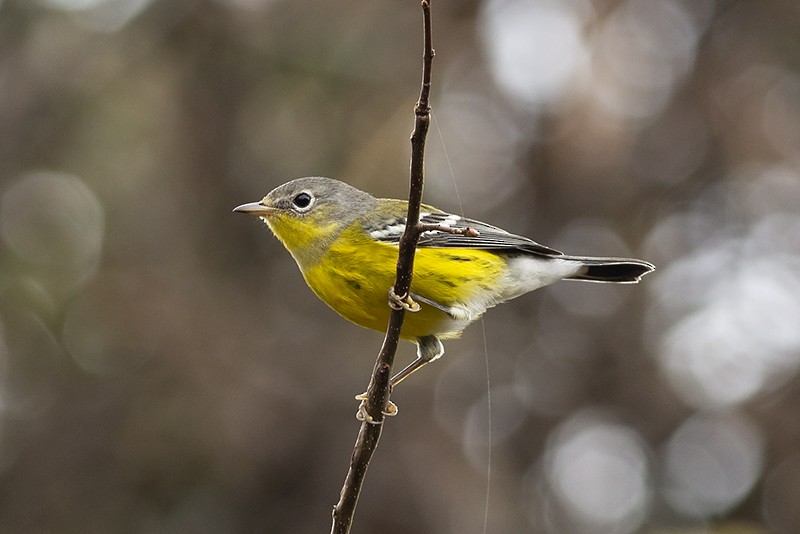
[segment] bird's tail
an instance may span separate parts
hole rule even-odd
[[[636,283],[640,281],[641,277],[651,272],[655,269],[654,265],[643,260],[624,258],[564,256],[558,258],[582,263],[587,268],[576,275],[568,277],[567,279],[598,282],[627,283]]]

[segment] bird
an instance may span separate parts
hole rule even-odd
[[[422,204],[419,221],[427,229],[420,234],[415,256],[411,289],[404,306],[415,313],[407,313],[399,338],[417,344],[417,358],[394,376],[390,383],[395,386],[425,365],[444,355],[442,340],[458,337],[468,325],[482,316],[489,308],[563,279],[627,284],[636,283],[656,268],[653,264],[640,259],[567,255],[557,250],[489,224]],[[338,180],[324,177],[304,177],[292,180],[275,188],[259,201],[239,205],[232,211],[259,217],[294,258],[307,284],[317,297],[345,319],[360,326],[385,332],[390,312],[388,291],[394,284],[399,243],[406,224],[408,203],[402,200],[379,198]]]

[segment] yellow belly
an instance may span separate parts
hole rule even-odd
[[[361,326],[380,331],[386,330],[390,311],[388,304],[388,289],[394,285],[398,246],[371,240],[367,236],[361,237],[355,230],[346,230],[341,237],[318,262],[303,271],[306,282],[320,299],[346,319]],[[495,293],[493,289],[505,266],[505,258],[489,251],[452,248],[420,248],[416,250],[412,292],[446,307],[458,306],[473,301],[493,301]],[[457,336],[469,321],[455,320],[448,314],[428,304],[421,303],[421,311],[414,313],[406,313],[401,338],[411,339],[427,335],[437,335],[444,338]],[[471,320],[478,318],[481,310]]]

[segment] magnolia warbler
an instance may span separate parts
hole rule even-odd
[[[562,279],[622,283],[635,283],[655,268],[652,264],[638,259],[570,256],[499,228],[423,205],[419,222],[438,228],[421,233],[416,254],[410,297],[416,303],[415,312],[406,314],[400,338],[417,343],[417,358],[391,379],[394,386],[421,367],[443,355],[444,349],[440,339],[454,338],[491,307]],[[293,256],[308,285],[319,298],[340,315],[357,325],[380,331],[386,330],[390,309],[387,305],[387,292],[394,284],[399,241],[406,225],[407,201],[380,199],[340,181],[322,177],[307,177],[293,180],[276,188],[261,200],[236,207],[234,211],[260,217]]]

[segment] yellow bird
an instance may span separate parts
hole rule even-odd
[[[454,338],[491,307],[562,279],[635,284],[655,267],[644,260],[622,258],[570,256],[499,228],[423,205],[419,222],[439,227],[421,234],[416,254],[410,297],[419,305],[415,313],[407,313],[400,337],[417,344],[417,358],[391,379],[394,386],[425,364],[442,356],[444,349],[440,339]],[[394,286],[399,240],[406,224],[407,201],[380,199],[340,181],[322,177],[307,177],[293,180],[276,188],[261,200],[236,207],[234,211],[260,217],[295,259],[308,285],[319,298],[344,318],[358,325],[385,332],[390,311],[387,301],[388,290]]]

